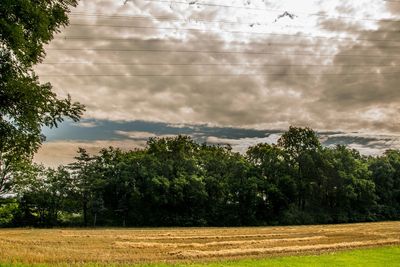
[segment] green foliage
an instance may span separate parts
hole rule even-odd
[[[73,203],[74,187],[69,173],[65,168],[61,167],[55,170],[51,169],[45,169],[44,167],[36,165],[31,165],[29,172],[25,172],[18,182],[18,186],[15,190],[19,206],[18,212],[16,215],[15,224],[23,226],[27,225],[44,226],[52,226],[60,224],[60,214],[64,212],[69,213],[75,211],[71,207],[71,203]]]
[[[78,3],[73,0],[1,0],[0,5],[0,132],[0,194],[9,192],[14,184],[14,177],[20,166],[30,160],[45,138],[41,133],[42,127],[55,127],[67,117],[75,121],[79,119],[84,109],[81,104],[72,102],[71,98],[60,99],[52,90],[51,83],[41,84],[32,67],[43,59],[44,55],[43,45],[49,42],[60,27],[67,25],[69,8],[74,6]]]
[[[376,190],[376,194],[378,205],[379,216],[385,218],[393,219],[397,219],[400,212],[400,151],[388,150],[383,156],[375,158],[371,158],[369,168],[371,171]]]
[[[305,153],[309,151],[314,151],[320,149],[321,145],[318,138],[316,132],[309,128],[302,128],[290,126],[288,131],[281,136],[278,141],[278,146],[282,147],[287,153],[291,158],[293,160],[297,160]]]
[[[17,202],[15,200],[11,199],[10,200],[6,199],[7,200],[3,200],[0,204],[0,226],[11,226],[15,215],[17,212],[19,208],[19,206]]]
[[[39,62],[44,57],[43,45],[49,42],[53,37],[54,33],[58,31],[61,26],[66,26],[68,23],[67,13],[70,8],[77,5],[77,0],[2,0],[0,6],[0,33],[2,45],[15,54],[21,64],[30,66]]]
[[[229,147],[198,144],[188,137],[183,136],[150,139],[145,149],[124,151],[110,147],[102,150],[95,156],[89,155],[86,150],[79,148],[75,163],[53,170],[34,165],[25,165],[24,171],[19,172],[16,202],[19,208],[13,214],[13,224],[18,225],[53,226],[65,224],[91,226],[225,226],[334,223],[394,219],[400,219],[400,151],[388,151],[385,155],[374,158],[361,156],[357,151],[341,146],[322,148],[313,130],[292,127],[280,140],[279,145],[259,144],[249,148],[245,155],[233,152]]]

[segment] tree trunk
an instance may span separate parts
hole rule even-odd
[[[86,227],[88,223],[87,216],[87,202],[84,198],[83,205],[83,222],[85,227]]]
[[[97,215],[97,211],[94,215],[94,218],[93,227],[96,227]]]

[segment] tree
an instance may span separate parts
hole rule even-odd
[[[97,174],[93,164],[94,158],[89,155],[85,149],[80,147],[77,152],[78,154],[75,158],[76,162],[69,164],[69,168],[72,172],[73,182],[78,200],[81,205],[83,216],[83,222],[84,226],[88,226],[88,217],[89,207],[92,203],[92,202],[97,200],[94,195],[94,190],[93,190],[96,185],[95,181],[98,174]]]
[[[34,164],[23,164],[15,177],[19,180],[14,190],[18,194],[0,202],[0,213],[4,218],[0,223],[9,226],[46,226],[67,224],[80,225],[82,216],[84,225],[89,225],[89,220],[93,220],[93,226],[197,226],[201,225],[216,226],[327,223],[396,219],[400,218],[400,151],[391,150],[379,157],[364,157],[356,150],[340,145],[333,147],[320,147],[315,135],[307,129],[298,128],[283,135],[279,145],[259,144],[249,148],[245,155],[233,152],[230,147],[198,144],[189,137],[159,138],[151,139],[146,148],[127,151],[113,148],[103,149],[97,156],[90,156],[85,149],[80,148],[74,162],[67,167],[53,170]]]
[[[11,153],[0,153],[0,197],[5,196],[10,192],[14,185],[20,177],[23,172],[30,166],[30,160],[23,155],[16,153],[17,154]]]
[[[153,205],[157,206],[159,215],[154,217],[159,221],[160,216],[165,217],[166,224],[175,225],[193,225],[196,220],[197,222],[203,209],[194,211],[198,207],[203,207],[203,203],[206,195],[203,176],[199,167],[198,154],[200,150],[200,146],[187,136],[179,136],[172,138],[151,138],[147,144],[147,158],[152,161],[153,169],[148,171],[154,173],[148,178],[149,186],[146,191],[146,197],[152,200]]]
[[[246,156],[247,158],[254,166],[258,176],[259,192],[260,197],[259,202],[258,215],[261,220],[267,221],[276,220],[282,213],[295,199],[297,190],[288,163],[285,159],[286,158],[285,153],[281,148],[275,145],[263,144],[258,144],[247,149]]]
[[[298,191],[298,207],[302,210],[304,210],[306,205],[306,200],[309,193],[309,186],[311,177],[307,175],[311,166],[310,165],[318,152],[322,148],[316,132],[309,128],[302,128],[290,126],[288,131],[281,136],[278,141],[278,146],[282,148],[286,153],[288,161],[293,171],[293,175],[296,179]]]
[[[60,224],[59,215],[64,211],[69,212],[73,211],[70,206],[71,202],[70,199],[73,195],[73,187],[71,178],[69,173],[65,168],[61,167],[57,169],[46,169],[39,165],[32,164],[31,169],[28,173],[25,173],[23,180],[18,183],[18,188],[17,192],[18,196],[18,202],[21,209],[25,211],[21,216],[21,220],[25,221],[29,218],[33,219],[35,224],[41,226],[54,226]]]
[[[372,209],[376,203],[375,185],[371,176],[367,160],[360,155],[358,151],[346,147],[338,144],[335,148],[329,149],[328,154],[325,155],[326,161],[328,162],[326,171],[328,177],[328,181],[326,189],[328,204],[335,218],[335,222],[362,221],[368,219]]]
[[[321,144],[315,131],[307,127],[305,128],[290,126],[288,131],[283,134],[278,140],[278,146],[286,150],[291,157],[292,160],[297,161],[302,154],[303,153],[309,151],[314,151],[321,148]]]
[[[110,148],[108,149],[102,149],[96,159],[96,173],[101,174],[101,177],[97,181],[96,189],[98,202],[103,200],[103,205],[99,211],[107,212],[105,217],[109,220],[118,221],[118,225],[121,221],[123,226],[129,225],[136,221],[134,212],[137,207],[138,191],[137,186],[138,166],[140,166],[141,160],[143,153],[137,150],[134,151],[124,152],[119,149]],[[94,210],[95,214],[99,213]]]
[[[230,225],[233,219],[232,217],[236,217],[233,213],[233,204],[231,201],[231,197],[229,185],[228,174],[231,174],[230,169],[231,164],[230,164],[232,152],[230,147],[203,145],[201,147],[199,154],[199,162],[201,170],[203,171],[205,187],[208,196],[204,205],[205,213],[204,219],[208,224],[221,226]]]
[[[20,163],[29,162],[45,138],[41,133],[42,126],[55,127],[66,118],[78,121],[85,108],[80,104],[72,101],[69,95],[64,99],[60,99],[53,91],[50,83],[41,84],[32,67],[42,61],[45,55],[43,45],[49,42],[60,28],[68,24],[67,14],[71,8],[77,5],[77,0],[1,0],[0,5],[0,176],[0,193],[5,193],[11,190],[13,182],[13,174]]]
[[[369,168],[372,172],[372,175],[376,188],[378,207],[378,212],[385,218],[396,219],[400,218],[400,151],[392,150],[387,150],[385,154],[379,157],[370,159],[370,163]]]

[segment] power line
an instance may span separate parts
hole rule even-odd
[[[390,55],[376,55],[344,54],[325,54],[307,53],[309,52],[301,53],[277,53],[273,52],[243,51],[226,51],[204,50],[168,50],[146,49],[125,49],[103,48],[47,48],[47,50],[58,51],[89,51],[112,52],[142,52],[165,53],[195,53],[218,54],[237,54],[260,55],[267,55],[288,56],[286,55],[295,56],[305,56],[328,57],[336,56],[347,57],[355,57],[378,58],[388,58],[386,57],[396,58],[400,57],[400,56]]]
[[[345,64],[332,65],[326,64],[270,64],[264,63],[266,64],[260,63],[160,63],[132,63],[110,62],[45,62],[38,65],[95,65],[130,66],[245,66],[270,67],[398,67],[391,64]]]
[[[149,2],[153,2],[173,4],[177,4],[193,6],[195,5],[198,6],[219,7],[228,8],[240,9],[260,11],[277,12],[288,12],[287,10],[277,9],[266,8],[250,7],[240,6],[226,5],[210,3],[197,3],[199,2],[194,3],[182,1],[152,0],[143,0]],[[309,16],[324,17],[332,18],[337,19],[344,19],[361,20],[368,21],[389,22],[400,22],[400,20],[396,18],[372,19],[374,18],[360,18],[349,16],[334,16],[318,13],[317,13],[296,12],[297,14],[301,14]]]
[[[263,25],[266,26],[273,26],[273,23],[263,23],[258,21],[240,22],[236,21],[218,20],[209,20],[201,18],[176,18],[165,16],[154,16],[132,15],[110,15],[102,13],[92,13],[77,12],[70,14],[76,16],[85,16],[102,17],[108,19],[130,19],[137,20],[168,21],[176,21],[189,23],[193,22],[194,23],[199,23],[197,22],[213,24],[217,23],[222,24],[229,24],[246,25],[250,27],[259,26]],[[398,29],[389,31],[376,30],[373,32],[388,33],[399,33]],[[283,25],[283,27],[288,28],[302,28],[302,29],[306,28],[305,26]],[[364,32],[369,30],[362,31],[364,30],[353,30],[353,32]],[[340,31],[339,29],[334,31]]]
[[[345,76],[368,75],[399,75],[400,72],[380,73],[372,72],[366,73],[298,73],[291,74],[289,73],[282,74],[274,73],[257,73],[235,74],[175,74],[50,74],[38,75],[41,77],[236,77],[259,76],[325,76],[323,75],[330,76]]]
[[[75,16],[98,17],[103,17],[107,19],[121,19],[144,20],[148,20],[159,21],[161,20],[170,21],[193,22],[212,23],[237,24],[246,25],[253,25],[251,24],[260,25],[271,25],[268,23],[263,23],[251,21],[252,22],[240,22],[236,21],[218,20],[209,20],[201,18],[176,18],[168,16],[154,16],[132,15],[114,15],[102,13],[96,13],[78,12],[74,12],[69,15]]]
[[[54,38],[54,40],[71,41],[89,40],[90,41],[119,41],[123,42],[124,41],[128,41],[132,43],[132,41],[147,41],[145,40],[140,40],[137,38],[132,38],[126,37],[128,38],[106,37],[98,37],[78,36],[61,36]],[[328,44],[320,44],[322,43],[314,44],[289,43],[275,42],[267,42],[258,44],[268,47],[272,47],[277,46],[277,47],[286,46],[293,47],[297,46],[306,47],[316,47],[314,48],[323,47],[332,47],[332,43]],[[363,52],[376,51],[372,45],[364,46],[361,48]],[[379,48],[394,49],[400,49],[400,45],[389,46],[379,46]],[[235,43],[233,42],[226,42],[220,39],[207,39],[208,41],[213,40],[217,42],[224,43]],[[373,48],[370,50],[365,50],[365,48]]]
[[[220,29],[220,31],[231,33],[240,34],[252,34],[259,35],[282,36],[289,36],[295,38],[305,38],[339,40],[348,40],[355,41],[353,40],[366,41],[389,42],[400,42],[400,40],[371,39],[365,38],[338,37],[316,36],[317,35],[305,34],[300,35],[296,34],[275,33],[265,32],[240,31],[232,31]],[[101,27],[124,28],[147,29],[169,30],[180,31],[212,32],[217,33],[219,32],[215,30],[206,29],[188,28],[164,27],[149,26],[127,25],[115,25],[93,24],[89,24],[73,23],[69,25],[84,27]]]

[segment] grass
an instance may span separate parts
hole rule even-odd
[[[0,263],[9,263],[14,265],[0,265],[4,266],[111,266],[124,266],[136,264],[140,266],[188,266],[262,266],[400,266],[400,222],[383,222],[379,223],[275,227],[214,228],[175,228],[153,229],[0,229]],[[360,250],[353,249],[365,248]]]
[[[324,266],[350,266],[354,267],[381,266],[400,266],[400,247],[382,247],[384,248],[365,249],[350,251],[318,255],[282,257],[256,260],[244,260],[233,262],[216,263],[206,264],[207,267],[227,266],[232,267],[240,266],[245,267],[257,266],[261,267],[301,267]],[[197,267],[204,266],[206,265],[195,265]]]

